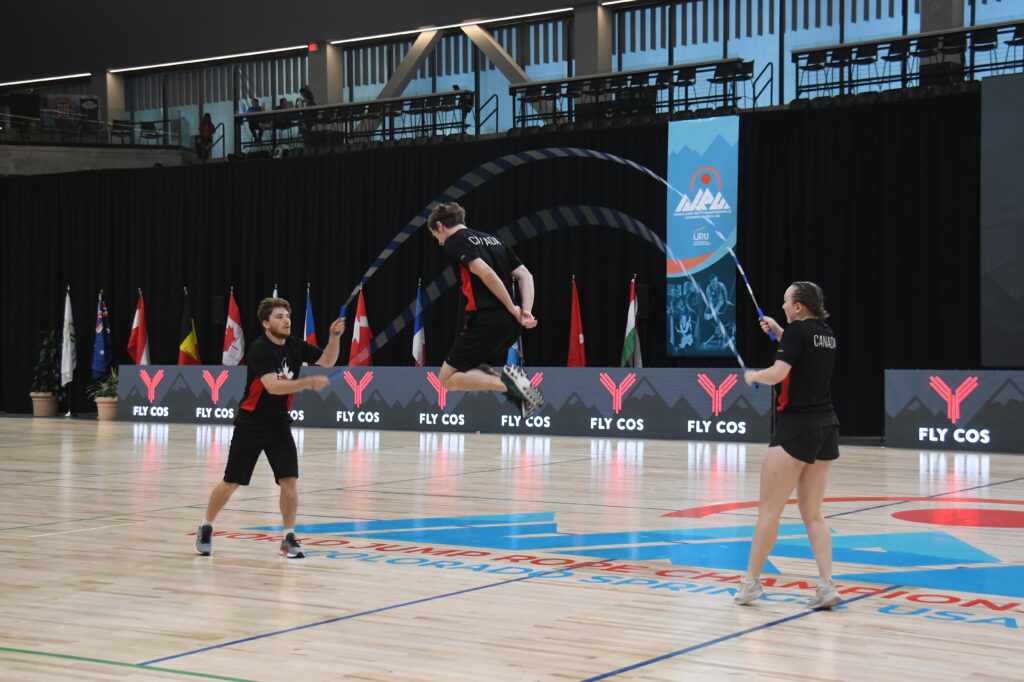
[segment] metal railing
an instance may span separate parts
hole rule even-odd
[[[900,36],[876,40],[831,45],[792,51],[792,60],[796,73],[796,98],[853,94],[862,90],[902,89],[932,83],[953,83],[975,80],[985,75],[1024,71],[1024,22],[1017,21]]]
[[[95,146],[118,145],[139,145],[180,146],[179,121],[175,120],[140,121],[120,120],[105,121],[93,120],[80,115],[44,110],[50,116],[37,118],[0,113],[0,143],[40,144],[45,145],[65,145],[70,144]]]
[[[745,98],[756,105],[756,93],[748,97],[739,90],[740,84],[753,79],[754,62],[736,58],[704,62],[517,84],[508,87],[513,99],[514,127],[659,114],[668,114],[700,107],[738,107]]]

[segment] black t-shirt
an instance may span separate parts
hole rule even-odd
[[[323,355],[321,349],[295,337],[288,337],[282,345],[275,344],[263,333],[250,345],[246,354],[247,372],[247,382],[234,423],[252,426],[272,425],[291,420],[289,414],[295,394],[273,395],[266,391],[261,378],[264,374],[273,373],[280,379],[292,380],[299,377],[302,363],[315,363]]]
[[[792,369],[780,385],[776,410],[782,415],[814,417],[834,417],[830,386],[836,351],[836,339],[833,331],[825,321],[817,318],[793,322],[784,330],[775,358],[788,363]]]
[[[468,266],[471,261],[480,258],[493,269],[511,296],[512,286],[512,271],[522,264],[517,255],[499,239],[490,234],[465,228],[455,232],[445,240],[442,248],[445,254],[458,269],[466,311],[504,309],[504,305],[495,297],[480,278],[472,274]]]

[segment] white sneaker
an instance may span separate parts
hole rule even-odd
[[[763,596],[764,590],[759,579],[743,577],[738,591],[734,598],[734,603],[738,605],[745,605]]]
[[[808,604],[808,608],[815,610],[824,610],[831,609],[842,600],[836,589],[834,582],[830,580],[829,582],[819,583],[815,594]]]

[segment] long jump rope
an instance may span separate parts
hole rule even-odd
[[[345,317],[347,307],[370,278],[397,249],[426,222],[429,215],[437,205],[453,201],[500,173],[532,161],[562,158],[591,158],[619,163],[638,170],[657,180],[681,197],[682,193],[662,177],[636,162],[612,154],[579,148],[545,148],[510,154],[478,167],[460,178],[429,204],[398,233],[369,267],[341,307],[338,317]],[[525,237],[533,236],[549,229],[575,224],[587,224],[587,216],[611,219],[596,222],[630,231],[655,245],[674,263],[678,265],[700,296],[741,369],[747,368],[730,335],[706,295],[682,260],[676,258],[670,247],[655,233],[638,221],[616,211],[599,207],[572,206],[539,212],[510,223],[496,233],[511,247],[518,241],[516,232]],[[415,299],[362,353],[368,355],[381,347],[414,319],[416,303]],[[453,268],[448,268],[427,287],[425,308],[456,282]],[[763,311],[757,302],[748,279],[737,256],[722,233],[713,229],[732,257],[742,277],[760,320],[764,319]],[[341,376],[343,369],[328,375],[331,382]],[[552,217],[556,218],[553,225],[543,219]],[[774,341],[776,336],[769,330],[769,334]],[[711,227],[715,224],[705,218]]]

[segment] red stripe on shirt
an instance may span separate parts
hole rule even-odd
[[[467,311],[473,311],[477,310],[475,299],[472,287],[471,274],[467,267],[459,265],[459,267],[462,284],[462,292],[467,301],[465,309]]]
[[[782,382],[778,400],[777,412],[782,412],[788,404],[789,398],[788,394],[791,375],[787,374],[787,375]]]
[[[248,395],[239,408],[253,413],[263,392],[264,386],[261,378],[256,378],[249,387]]]

